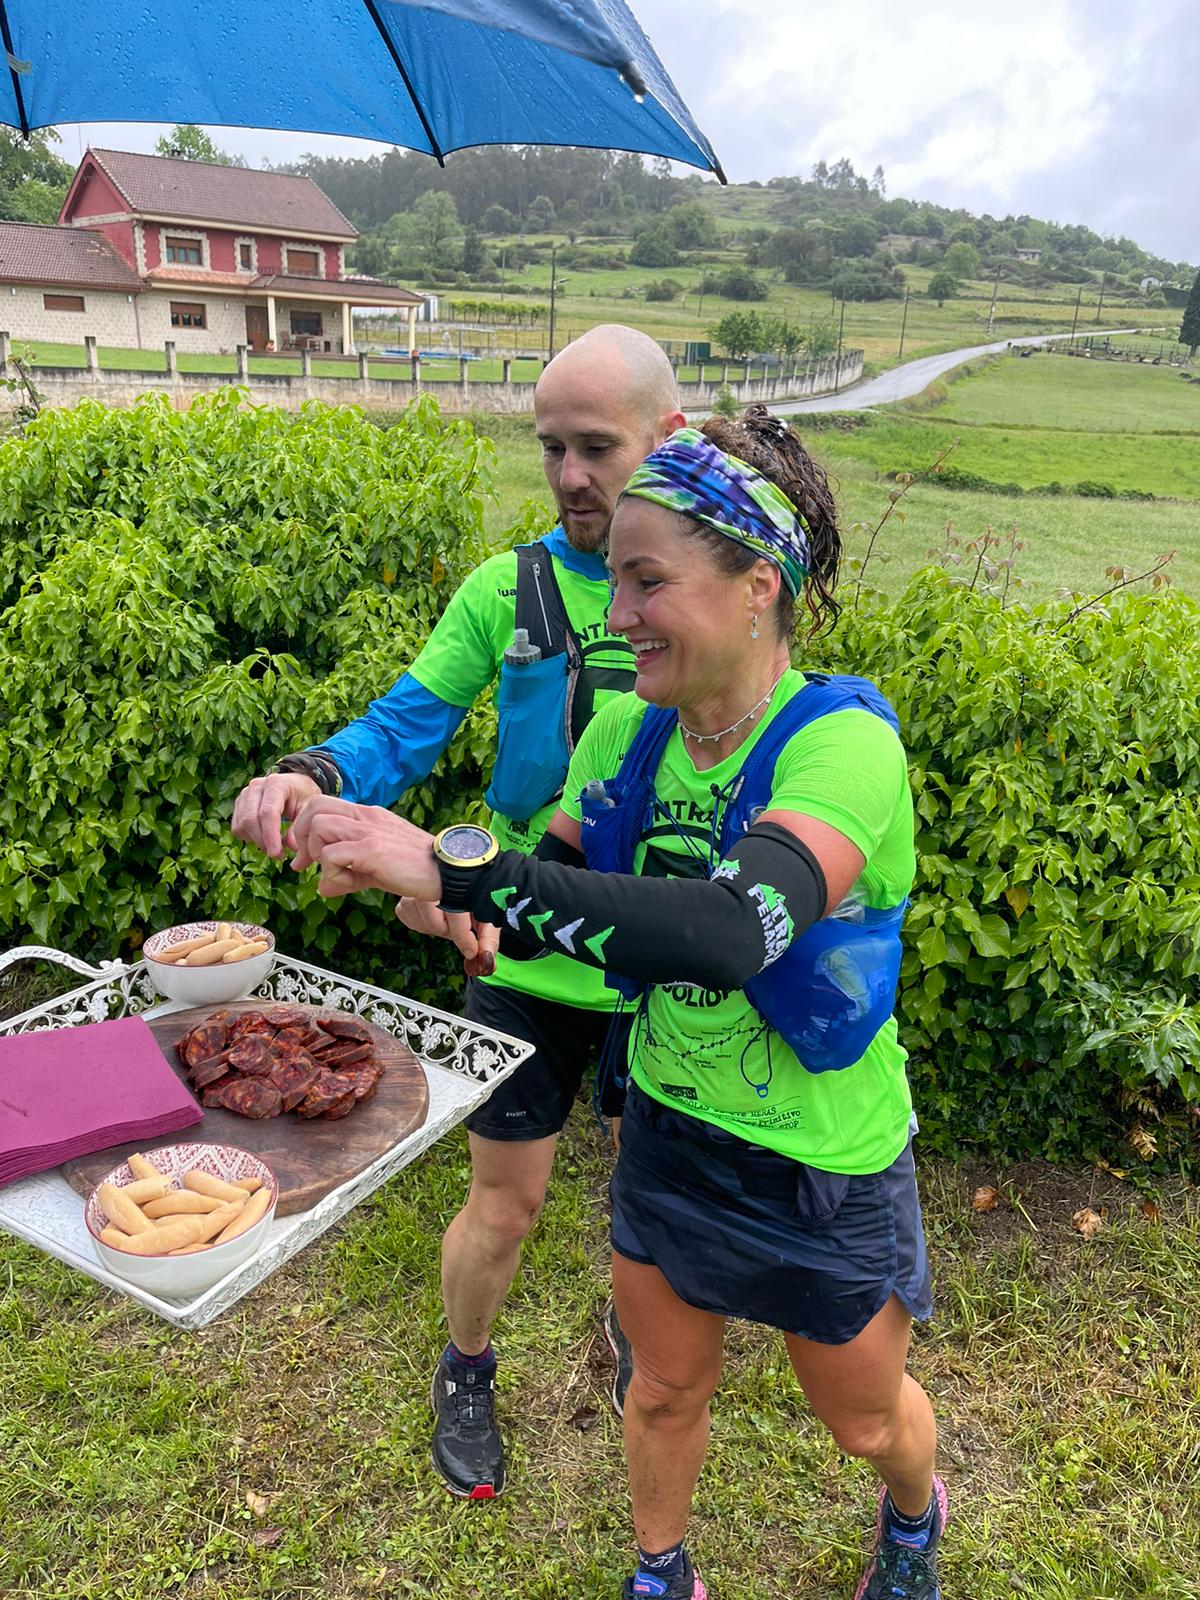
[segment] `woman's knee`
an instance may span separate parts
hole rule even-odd
[[[847,1455],[870,1460],[882,1458],[889,1453],[894,1442],[897,1429],[897,1418],[885,1413],[865,1413],[826,1418],[826,1423],[838,1447]]]
[[[716,1372],[701,1371],[673,1373],[650,1362],[634,1348],[633,1353],[633,1374],[626,1400],[626,1408],[632,1407],[643,1421],[651,1426],[693,1420],[704,1413],[716,1385]]]

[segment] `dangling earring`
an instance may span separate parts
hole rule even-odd
[[[750,636],[752,640],[756,640],[759,636],[758,619],[757,614],[752,613],[750,629]]]

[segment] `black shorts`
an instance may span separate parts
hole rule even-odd
[[[883,1172],[850,1176],[822,1171],[748,1142],[726,1130],[658,1102],[632,1084],[622,1125],[619,1159],[612,1181],[612,1242],[614,1250],[632,1261],[657,1267],[680,1298],[699,1309],[767,1325],[823,1344],[844,1344],[858,1334],[894,1293],[917,1321],[932,1316],[930,1279],[910,1142]]]
[[[557,1134],[564,1125],[590,1065],[598,1068],[599,1108],[604,1117],[620,1117],[624,1101],[628,1020],[614,1024],[610,1013],[583,1009],[529,995],[512,989],[471,979],[468,984],[464,1012],[466,1019],[533,1043],[534,1051],[465,1122],[468,1129],[477,1136],[498,1141],[529,1141]],[[609,1041],[610,1025],[616,1032]]]

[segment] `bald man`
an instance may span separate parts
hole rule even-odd
[[[608,584],[603,554],[617,497],[635,467],[684,421],[670,364],[657,343],[633,329],[608,324],[579,337],[548,364],[535,389],[536,432],[561,523],[543,540],[487,559],[461,586],[407,672],[365,715],[315,748],[283,757],[271,775],[253,780],[237,798],[232,831],[282,858],[281,824],[319,792],[388,807],[426,777],[477,696],[499,680],[499,746],[487,794],[499,847],[533,851],[553,813],[571,751],[594,711],[610,696],[633,689],[634,659],[624,640],[607,633]],[[450,1337],[433,1379],[433,1461],[452,1493],[465,1498],[493,1498],[505,1487],[504,1451],[493,1404],[496,1365],[490,1331],[519,1264],[521,1247],[543,1204],[558,1135],[608,1032],[614,997],[597,973],[554,953],[532,962],[510,962],[495,953],[496,931],[402,900],[397,913],[408,926],[452,938],[466,957],[469,980],[464,1013],[470,1020],[532,1042],[535,1051],[467,1121],[473,1176],[466,1203],[445,1232],[442,1256],[443,1295]],[[630,1372],[628,1349],[609,1304],[604,1328],[617,1361],[612,1400],[619,1414]],[[611,1080],[599,1084],[602,1111],[619,1118],[622,1091]],[[531,649],[512,649],[518,627],[541,654],[533,673]]]

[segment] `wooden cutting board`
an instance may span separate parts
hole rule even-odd
[[[359,1104],[344,1118],[304,1120],[291,1113],[261,1120],[242,1117],[220,1108],[206,1109],[201,1121],[150,1142],[153,1147],[196,1142],[229,1144],[251,1152],[271,1166],[281,1187],[276,1214],[282,1216],[309,1209],[332,1190],[353,1177],[424,1122],[428,1105],[427,1082],[417,1059],[399,1039],[361,1018],[371,1034],[375,1056],[386,1067],[374,1099]],[[175,1047],[181,1037],[216,1010],[234,1013],[266,1009],[280,1002],[248,1001],[216,1006],[209,1005],[146,1019],[167,1061],[186,1084],[186,1073]],[[115,1146],[65,1164],[63,1171],[73,1189],[84,1195],[132,1152],[146,1148],[146,1141]],[[343,1012],[311,1006],[298,1006],[313,1017],[347,1015]]]

